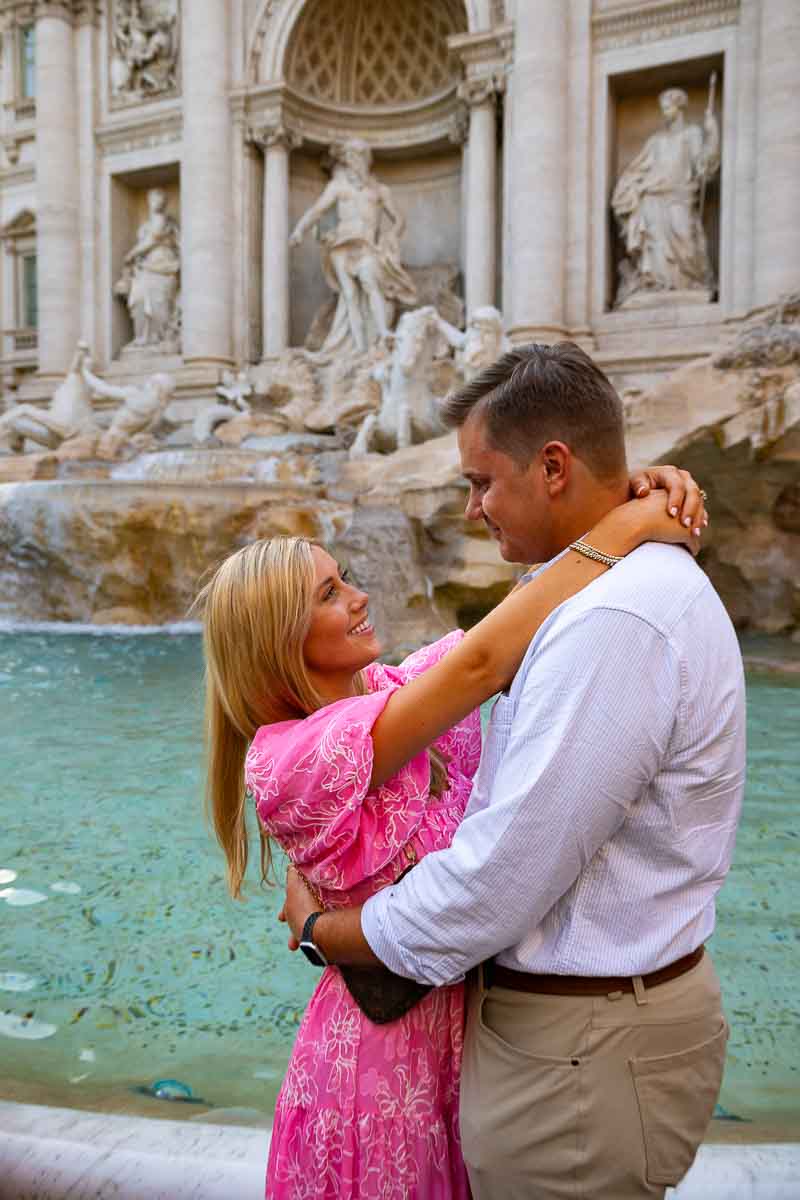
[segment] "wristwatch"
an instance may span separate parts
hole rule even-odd
[[[313,940],[313,930],[317,920],[324,914],[320,911],[315,911],[309,915],[304,924],[300,940],[299,947],[312,964],[319,967],[325,967],[329,965],[327,960],[322,952]]]

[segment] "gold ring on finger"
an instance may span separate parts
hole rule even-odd
[[[708,499],[707,494],[703,489],[700,489],[700,495],[704,502]]]

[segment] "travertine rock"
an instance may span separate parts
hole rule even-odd
[[[719,370],[709,358],[684,368],[644,399],[653,413],[658,413],[661,400],[673,415],[673,426],[632,432],[630,443],[648,449],[633,461],[672,461],[690,470],[706,490],[711,523],[704,537],[700,561],[715,585],[736,625],[772,633],[795,628],[800,621],[800,387],[797,368]],[[687,433],[676,439],[674,415],[682,402],[686,416]]]
[[[35,454],[31,453],[24,455],[4,456],[0,457],[0,484],[52,479],[56,477],[58,469],[58,461],[55,454]]]
[[[300,532],[326,543],[370,592],[372,613],[388,654],[397,654],[458,624],[469,624],[505,595],[519,569],[502,561],[484,526],[463,520],[465,493],[454,432],[389,454],[349,458],[342,437],[288,431],[280,412],[255,409],[221,426],[218,439],[231,438],[222,449],[161,449],[110,468],[86,458],[75,462],[67,442],[59,455],[0,456],[0,496],[0,614],[26,618],[141,624],[184,619],[205,570],[250,538]],[[800,368],[795,364],[725,368],[709,355],[674,372],[656,389],[626,396],[630,464],[671,460],[689,468],[708,492],[711,522],[701,559],[737,624],[763,630],[792,629],[800,617]],[[241,449],[230,444],[246,430]],[[294,400],[280,395],[282,409]]]

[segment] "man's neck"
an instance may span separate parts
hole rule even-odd
[[[560,515],[553,531],[553,557],[565,550],[572,542],[582,537],[614,508],[630,500],[628,480],[605,488],[597,488],[581,496],[580,503],[573,504]]]

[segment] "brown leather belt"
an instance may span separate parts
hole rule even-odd
[[[571,996],[600,996],[617,992],[635,993],[633,977],[590,977],[549,974],[536,974],[517,971],[498,964],[492,959],[483,964],[484,986],[489,987],[495,986],[528,993]],[[645,988],[652,988],[676,978],[692,969],[701,961],[705,948],[701,945],[694,951],[664,967],[640,977]]]

